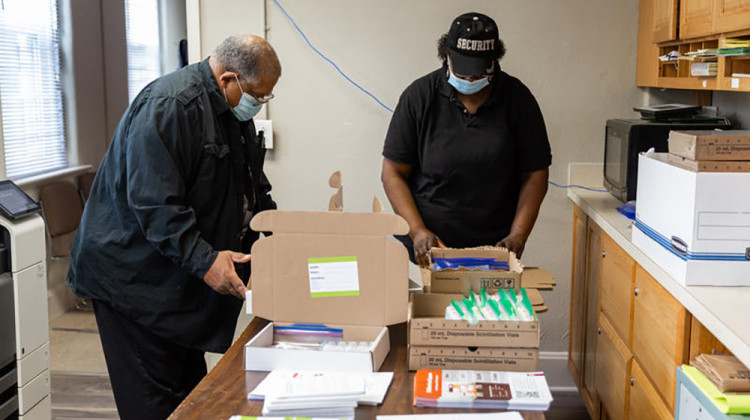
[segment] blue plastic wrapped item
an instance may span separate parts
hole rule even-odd
[[[622,214],[626,217],[631,220],[635,220],[636,204],[635,200],[631,200],[617,207],[617,211]]]
[[[439,271],[447,269],[456,269],[461,267],[469,269],[478,269],[490,271],[509,271],[509,267],[508,262],[503,261],[499,261],[493,258],[433,258],[432,271]]]

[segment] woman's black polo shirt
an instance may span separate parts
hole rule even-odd
[[[413,82],[402,94],[391,121],[384,145],[383,156],[396,162],[412,165],[413,169],[409,182],[417,207],[427,227],[451,247],[465,247],[495,244],[509,233],[517,205],[520,187],[520,174],[547,168],[551,163],[551,152],[543,117],[537,102],[529,90],[521,81],[501,71],[494,79],[491,96],[472,116],[456,96],[456,92],[447,82],[447,68],[443,67]]]

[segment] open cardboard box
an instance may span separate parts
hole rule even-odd
[[[459,249],[445,248],[432,248],[429,254],[431,263],[433,258],[493,258],[498,261],[508,262],[509,271],[499,271],[463,268],[432,271],[431,278],[430,293],[448,293],[468,295],[470,288],[477,292],[486,286],[488,292],[494,293],[499,289],[512,289],[518,292],[521,287],[532,287],[537,289],[552,288],[555,284],[553,277],[548,271],[541,269],[524,270],[523,266],[513,253],[504,248],[494,247],[480,247]]]
[[[473,325],[464,320],[445,320],[445,309],[451,301],[463,298],[462,295],[426,293],[424,294],[413,294],[410,304],[410,311],[408,331],[408,343],[412,346],[418,345],[427,346],[462,346],[502,348],[539,348],[539,321],[480,321]],[[541,297],[535,289],[528,289],[529,297],[536,312],[544,311],[543,303],[539,304]]]
[[[326,370],[377,371],[390,349],[387,325],[406,321],[408,306],[408,253],[399,242],[388,239],[387,235],[408,233],[408,225],[401,217],[392,214],[268,211],[257,214],[251,221],[251,228],[257,231],[271,231],[274,235],[257,240],[252,249],[252,289],[248,297],[248,312],[274,322],[249,341],[245,347],[245,370],[271,370],[277,368],[304,368]],[[344,329],[344,341],[373,341],[369,353],[351,353],[309,350],[272,349],[274,324],[317,323]]]

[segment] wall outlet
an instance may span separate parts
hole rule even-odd
[[[274,146],[273,137],[272,120],[254,120],[255,127],[258,133],[263,132],[264,138],[264,149],[273,149]]]

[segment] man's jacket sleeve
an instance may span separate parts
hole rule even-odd
[[[200,139],[191,123],[191,119],[183,104],[172,98],[153,98],[142,103],[132,118],[126,144],[127,201],[146,239],[162,254],[196,277],[203,278],[218,254],[201,236],[194,210],[186,204],[186,180],[200,158]]]

